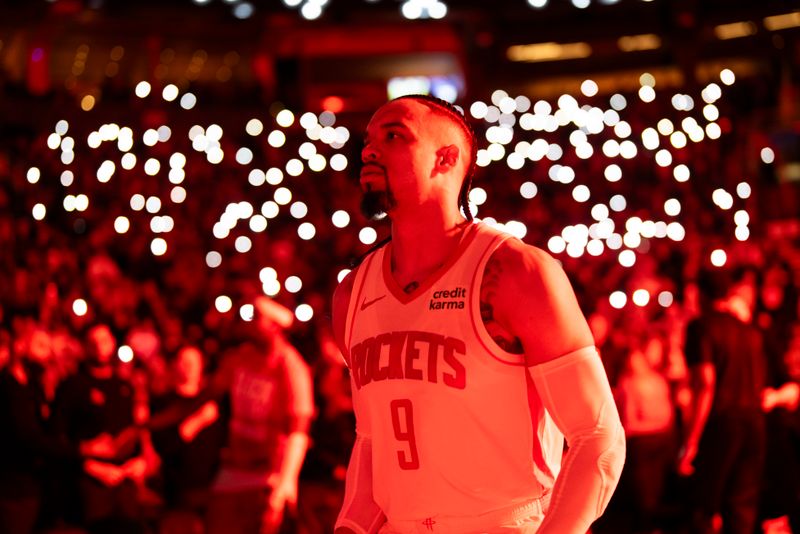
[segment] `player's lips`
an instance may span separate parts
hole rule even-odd
[[[360,176],[360,180],[362,184],[368,181],[373,177],[378,177],[382,178],[385,177],[385,170],[380,166],[376,164],[367,164],[361,169]]]

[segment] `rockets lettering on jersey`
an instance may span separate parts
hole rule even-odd
[[[441,383],[452,388],[461,389],[466,388],[466,370],[458,356],[466,355],[466,346],[463,340],[434,333],[418,331],[396,331],[382,334],[365,339],[351,349],[351,368],[356,386],[359,389],[371,382],[386,380],[426,380],[432,383]]]

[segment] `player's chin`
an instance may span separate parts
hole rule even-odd
[[[362,213],[366,218],[374,220],[383,218],[388,212],[391,207],[389,196],[385,191],[380,191],[366,190],[362,198],[360,208]]]

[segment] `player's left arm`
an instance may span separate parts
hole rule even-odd
[[[619,479],[625,456],[625,437],[609,383],[589,328],[565,273],[557,261],[545,252],[515,240],[507,240],[492,256],[485,275],[493,274],[496,287],[490,303],[494,318],[522,347],[530,375],[544,406],[566,438],[570,448],[552,492],[549,509],[538,533],[585,533],[593,521],[602,514]]]

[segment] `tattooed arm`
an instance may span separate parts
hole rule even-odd
[[[620,476],[625,455],[625,437],[606,376],[590,331],[565,274],[558,263],[545,252],[515,240],[507,240],[493,255],[485,269],[481,291],[481,313],[486,328],[501,348],[524,354],[529,374],[544,407],[567,440],[570,448],[552,489],[549,508],[537,534],[584,533],[604,510]]]
[[[593,338],[567,278],[559,264],[546,252],[515,240],[507,240],[494,253],[485,267],[481,286],[480,307],[482,319],[489,334],[501,348],[512,353],[525,354],[528,365],[543,363],[581,348],[594,345]]]

